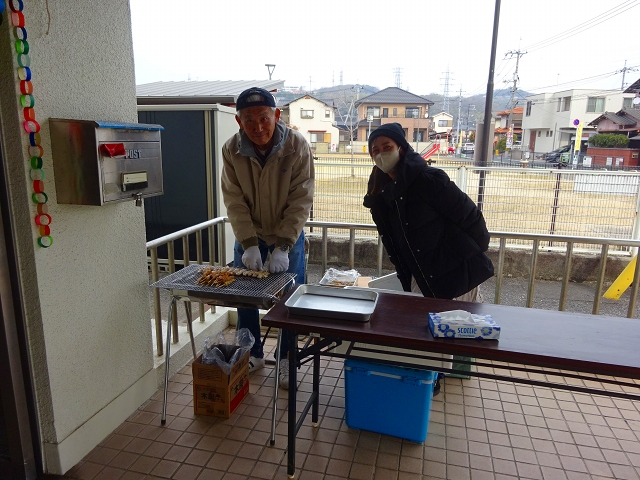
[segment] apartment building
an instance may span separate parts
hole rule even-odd
[[[382,125],[395,122],[401,124],[405,132],[405,136],[409,142],[420,142],[427,141],[428,134],[430,126],[429,109],[433,102],[421,96],[413,94],[405,90],[395,87],[388,87],[376,93],[363,98],[357,102],[358,116],[359,121],[357,138],[366,141],[370,132]]]

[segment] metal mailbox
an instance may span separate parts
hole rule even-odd
[[[51,118],[49,122],[57,198],[58,204],[94,205],[98,206],[122,201],[133,200],[140,206],[143,198],[163,194],[162,162],[160,133],[163,127],[159,125],[92,121]]]

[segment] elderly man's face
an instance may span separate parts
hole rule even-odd
[[[236,114],[236,119],[241,129],[243,129],[248,137],[257,147],[268,148],[272,145],[273,136],[276,124],[280,117],[280,109],[273,110],[271,107],[263,106],[255,106],[242,109]]]

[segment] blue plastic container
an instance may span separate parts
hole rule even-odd
[[[427,437],[434,383],[437,374],[432,371],[410,369],[360,360],[346,359],[345,364],[345,400],[346,422],[350,428],[362,429],[398,437],[422,444]]]

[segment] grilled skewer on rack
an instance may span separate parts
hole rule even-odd
[[[270,273],[263,271],[256,271],[239,268],[229,267],[223,267],[219,268],[215,267],[205,267],[199,271],[201,275],[197,282],[198,284],[211,286],[224,287],[229,285],[235,280],[235,276],[243,276],[257,278],[266,278]]]

